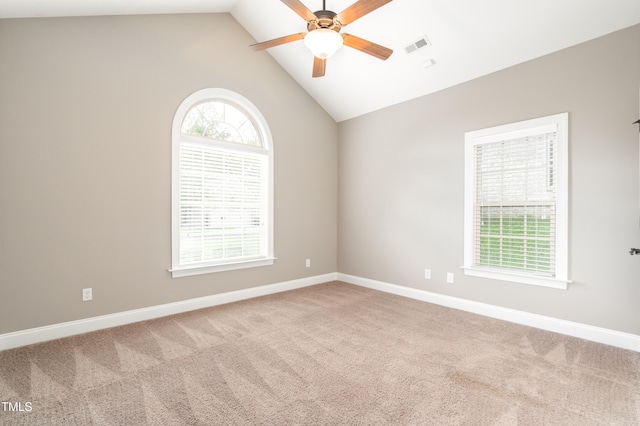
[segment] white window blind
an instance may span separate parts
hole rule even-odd
[[[556,196],[555,171],[556,131],[477,145],[474,150],[476,176],[475,223],[475,265],[520,270],[551,276],[555,276],[555,254]]]
[[[568,113],[559,114],[465,133],[465,215],[464,238],[464,270],[466,275],[565,289],[568,282],[567,259],[568,225]]]
[[[265,155],[253,155],[249,153],[228,151],[199,145],[182,143],[180,158],[180,265],[200,263],[215,263],[266,256],[266,181],[267,163]]]

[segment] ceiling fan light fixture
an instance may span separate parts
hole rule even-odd
[[[321,59],[326,59],[332,56],[343,44],[343,37],[336,31],[329,29],[316,29],[306,34],[304,38],[304,42],[307,48],[311,51],[313,55]]]

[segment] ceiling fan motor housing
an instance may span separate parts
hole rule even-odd
[[[335,18],[337,14],[335,12],[327,10],[321,10],[319,11],[313,12],[317,19],[315,20],[308,21],[307,29],[310,32],[316,29],[329,29],[334,31],[339,32],[342,26]]]

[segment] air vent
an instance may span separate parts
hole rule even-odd
[[[416,41],[405,47],[405,52],[408,54],[417,51],[417,50],[425,47],[431,45],[431,43],[428,38],[425,36],[424,37]]]

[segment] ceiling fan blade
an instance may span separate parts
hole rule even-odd
[[[359,0],[348,7],[337,15],[336,18],[343,26],[345,26],[365,15],[382,6],[388,3],[393,0]]]
[[[311,21],[317,19],[314,13],[309,10],[304,4],[302,4],[300,0],[281,0],[281,1],[300,16],[307,21]]]
[[[314,56],[313,68],[312,77],[316,78],[317,77],[321,77],[325,75],[326,65],[326,59],[322,59]]]
[[[297,33],[266,41],[254,44],[250,46],[253,50],[261,50],[273,47],[287,43],[303,39],[307,33]]]
[[[344,45],[355,49],[373,56],[382,60],[386,60],[393,52],[393,50],[356,36],[348,34],[343,34],[343,39]]]

